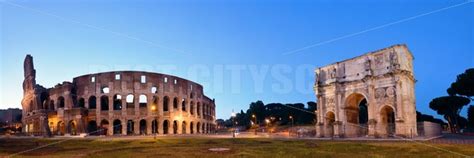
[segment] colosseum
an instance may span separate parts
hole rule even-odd
[[[161,134],[165,135],[172,134],[201,134],[210,133],[215,130],[215,100],[209,98],[203,94],[203,87],[199,84],[185,79],[170,75],[137,71],[117,71],[83,75],[75,78],[70,82],[66,81],[51,88],[46,88],[36,83],[36,71],[33,64],[33,59],[32,55],[27,55],[24,62],[24,80],[23,84],[24,96],[22,101],[23,113],[23,132],[33,135],[42,135],[46,136],[57,135],[136,135]]]

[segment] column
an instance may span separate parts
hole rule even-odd
[[[140,125],[139,127],[140,123],[140,120],[134,120],[134,126],[133,124],[134,128],[134,132],[132,132],[136,135],[139,135],[140,133]]]
[[[152,123],[153,119],[146,119],[146,134],[149,134],[147,135],[152,134]]]
[[[122,134],[123,135],[127,135],[127,120],[122,120],[121,122],[122,128],[122,132],[121,130]]]

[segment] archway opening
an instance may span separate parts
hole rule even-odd
[[[114,135],[121,134],[122,134],[122,125],[120,120],[116,119],[115,121],[114,119],[113,126],[113,133]]]
[[[75,121],[71,120],[70,122],[69,120],[68,127],[68,133],[71,135],[77,135],[77,130]]]
[[[108,111],[109,109],[109,105],[108,107],[109,102],[108,100],[108,96],[104,95],[102,97],[101,95],[100,101],[101,107],[100,107],[101,109],[99,110],[104,111]]]
[[[83,108],[85,107],[85,99],[83,98],[79,98],[78,103],[78,107]]]
[[[175,119],[175,121],[173,121],[173,134],[177,134],[178,132],[178,123]]]
[[[100,130],[99,135],[106,135],[108,131],[109,122],[108,121],[104,119],[104,120],[101,121],[100,126]]]
[[[113,102],[113,110],[122,110],[122,96],[120,95],[114,95]]]
[[[167,112],[169,109],[169,97],[167,96],[166,95],[163,99],[163,111]]]
[[[187,129],[187,126],[186,121],[183,121],[182,124],[182,134],[186,134],[187,132],[186,127]]]
[[[146,134],[147,127],[146,126],[146,120],[142,119],[142,121],[141,119],[139,123],[140,125],[140,134],[144,135],[145,134]]]
[[[153,134],[157,134],[158,132],[158,122],[156,119],[152,121],[152,132]]]
[[[368,110],[367,101],[365,97],[361,94],[357,93],[353,93],[346,98],[345,105],[346,124],[344,125],[344,129],[345,135],[349,137],[366,136],[368,133],[368,124],[367,126],[368,118]]]
[[[190,122],[190,133],[193,134],[194,134],[194,126],[193,122]]]
[[[127,123],[127,135],[132,135],[134,132],[134,124],[133,120],[128,120]]]
[[[96,109],[96,105],[97,107],[96,102],[96,97],[94,96],[90,96],[89,99],[89,103],[88,101],[89,105],[89,109]]]
[[[329,137],[333,137],[334,135],[334,130],[335,114],[332,112],[327,112],[325,116],[325,128],[326,126],[325,131],[325,135],[327,135]]]
[[[66,131],[65,124],[63,121],[59,121],[57,127],[58,125],[57,130],[58,128],[57,133],[59,135],[64,135]]]
[[[381,126],[381,128],[380,130],[382,135],[385,136],[394,137],[395,131],[395,115],[394,110],[392,107],[388,106],[385,106],[381,109],[380,114],[380,121],[379,126]]]
[[[97,122],[94,120],[92,120],[88,122],[87,129],[88,135],[98,135]]]
[[[169,121],[168,120],[164,120],[163,125],[163,134],[168,134],[168,130],[169,126],[168,128],[169,124]]]

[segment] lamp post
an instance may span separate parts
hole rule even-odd
[[[254,135],[257,135],[258,123],[257,122],[256,115],[254,114],[252,114],[252,118],[253,118],[255,123],[252,122],[252,126],[254,126],[254,123],[256,128],[254,130]]]

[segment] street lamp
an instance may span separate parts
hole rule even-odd
[[[294,124],[294,122],[293,116],[291,116],[290,114],[289,118],[292,122],[292,128]]]
[[[236,112],[235,114],[232,110],[231,116],[232,122],[233,131],[232,129],[232,135],[234,139],[235,137],[235,124],[234,120],[235,122]]]

